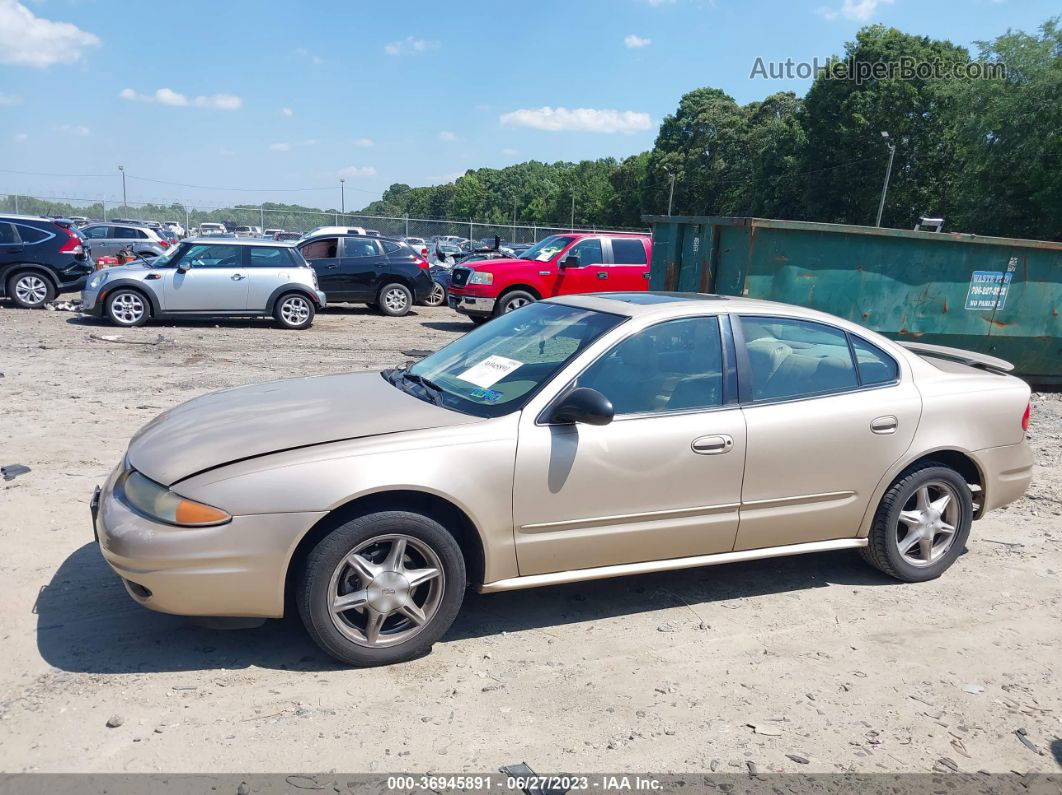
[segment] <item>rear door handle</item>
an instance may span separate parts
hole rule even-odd
[[[877,418],[872,421],[870,426],[873,433],[880,434],[891,434],[895,432],[898,426],[898,421],[896,417],[891,415]]]
[[[699,437],[693,441],[691,447],[695,453],[707,455],[714,454],[719,454],[728,452],[734,447],[734,441],[732,437],[724,434],[718,435],[710,435]]]
[[[237,273],[237,274],[232,274],[231,279],[235,281],[239,281],[245,278],[246,277],[242,274]]]
[[[596,277],[599,280],[604,280],[608,278],[608,276],[607,272],[597,272]]]

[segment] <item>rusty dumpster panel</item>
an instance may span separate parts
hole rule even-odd
[[[816,308],[860,323],[896,339],[914,339],[989,353],[1013,362],[1019,374],[1036,383],[1062,383],[1062,244],[1054,242],[749,218],[651,216],[655,235],[651,289],[693,290],[762,298]]]

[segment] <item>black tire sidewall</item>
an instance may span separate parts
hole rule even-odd
[[[149,300],[144,294],[137,290],[129,288],[120,288],[108,296],[105,302],[105,313],[108,320],[114,325],[125,328],[132,328],[141,326],[145,324],[150,316],[151,312],[151,305]],[[126,293],[134,294],[142,300],[145,306],[145,311],[139,320],[133,323],[128,323],[122,322],[116,319],[112,311],[112,303],[119,296]]]
[[[466,572],[463,555],[454,537],[434,519],[422,514],[403,511],[382,511],[360,515],[341,524],[316,544],[308,556],[298,579],[296,597],[300,616],[310,637],[326,652],[341,662],[362,667],[393,664],[417,657],[426,652],[449,629],[461,606],[466,586]],[[329,588],[331,575],[342,559],[359,544],[373,537],[390,533],[400,533],[414,537],[429,545],[441,559],[445,576],[444,593],[438,610],[426,628],[415,636],[396,646],[374,649],[359,646],[345,637],[333,624],[327,606],[330,600]]]
[[[396,282],[392,282],[384,285],[377,293],[376,309],[382,314],[389,317],[401,317],[406,315],[411,311],[414,300],[412,292],[406,285]],[[396,288],[404,291],[406,295],[406,307],[404,311],[399,313],[391,311],[386,305],[384,298],[385,293]]]
[[[499,301],[497,307],[497,314],[501,315],[506,313],[506,308],[514,298],[525,298],[532,302],[536,302],[538,299],[530,293],[524,290],[513,290],[502,297]]]
[[[882,546],[889,565],[900,579],[907,582],[921,582],[935,579],[945,572],[963,552],[971,530],[973,513],[972,497],[968,484],[956,471],[948,467],[938,465],[922,468],[899,479],[886,493],[875,524],[874,532],[888,534]],[[892,537],[902,508],[919,487],[930,480],[945,480],[955,488],[961,503],[961,516],[952,545],[944,555],[930,566],[922,567],[914,566],[903,559]]]
[[[37,309],[42,308],[50,301],[56,297],[56,288],[49,278],[37,271],[29,270],[30,271],[23,270],[12,275],[8,280],[6,287],[6,292],[7,296],[16,306],[26,309]],[[38,304],[26,304],[22,302],[16,297],[15,290],[16,283],[23,277],[31,275],[39,277],[46,284],[46,292],[44,300]]]
[[[277,299],[274,310],[274,318],[281,327],[290,330],[302,330],[310,327],[315,319],[315,313],[316,309],[313,301],[307,297],[290,292]],[[290,324],[283,319],[282,310],[282,306],[284,302],[293,296],[302,297],[307,303],[309,307],[309,316],[303,323],[297,324]]]

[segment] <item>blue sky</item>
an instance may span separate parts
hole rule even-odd
[[[529,159],[556,161],[632,154],[651,147],[661,118],[674,110],[682,93],[707,84],[722,88],[743,103],[783,89],[804,93],[810,80],[770,81],[749,78],[755,59],[808,61],[838,53],[862,25],[877,22],[969,46],[1013,28],[1031,31],[1059,9],[1057,0],[583,0],[320,1],[185,0],[151,12],[155,4],[94,0],[0,0],[0,193],[121,199],[120,162],[127,169],[129,202],[175,200],[202,206],[271,200],[325,207],[339,206],[339,175],[345,175],[347,209],[362,206],[395,181],[418,185],[450,181],[469,167],[499,167]]]

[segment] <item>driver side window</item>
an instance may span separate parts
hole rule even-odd
[[[617,416],[627,414],[645,414],[713,408],[723,404],[723,385],[721,337],[717,317],[711,316],[686,318],[663,322],[640,331],[618,344],[579,376],[577,386],[594,388],[612,401]]]
[[[602,247],[600,239],[587,239],[578,243],[570,249],[564,257],[566,259],[573,256],[578,257],[580,267],[591,265],[595,265],[603,263]]]
[[[243,247],[228,245],[206,245],[202,244],[190,246],[177,264],[185,268],[231,268],[242,267]]]

